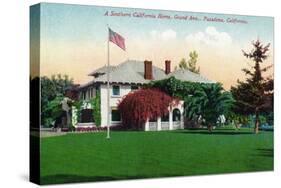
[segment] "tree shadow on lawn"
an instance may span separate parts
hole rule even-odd
[[[261,148],[256,150],[258,151],[258,156],[269,157],[274,157],[274,149],[268,149],[262,148],[264,149]]]
[[[209,132],[206,130],[184,130],[186,131],[175,132],[173,133],[189,134],[196,134],[213,135],[245,135],[254,134],[253,132],[249,131],[239,131],[231,130],[227,131],[221,130],[215,130],[211,132]]]
[[[230,171],[218,171],[200,172],[198,173],[194,172],[190,174],[180,174],[176,173],[166,174],[165,173],[156,175],[141,175],[129,176],[131,175],[125,176],[114,176],[116,177],[108,176],[86,176],[67,174],[61,174],[45,176],[42,176],[40,180],[40,185],[62,184],[69,183],[83,183],[94,182],[115,181],[129,180],[148,179],[162,178],[177,177],[184,177],[192,175],[193,176],[211,175],[226,174],[235,173],[248,172],[267,171],[269,170],[265,170],[261,169],[262,170],[246,170],[240,171],[242,170],[234,171],[236,170]]]
[[[88,182],[105,181],[115,180],[128,179],[132,179],[137,177],[131,177],[123,178],[121,177],[119,178],[107,176],[86,176],[67,174],[55,174],[57,175],[42,176],[41,179],[41,185],[52,184],[72,183],[84,182]]]
[[[90,182],[94,182],[111,181],[122,180],[141,179],[152,178],[167,177],[180,176],[182,175],[164,174],[160,174],[162,175],[158,177],[141,175],[135,176],[118,176],[114,177],[110,176],[86,176],[67,174],[58,174],[56,175],[42,176],[41,179],[40,183],[41,185],[54,184],[73,183]]]

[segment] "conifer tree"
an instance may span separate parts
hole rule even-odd
[[[237,86],[231,87],[231,91],[236,102],[234,109],[236,113],[247,115],[255,115],[255,123],[254,132],[258,133],[260,122],[260,114],[269,110],[273,110],[273,79],[269,78],[264,78],[262,73],[267,71],[273,65],[265,66],[263,69],[261,66],[268,57],[269,48],[270,44],[264,46],[259,40],[255,40],[257,41],[252,42],[253,48],[250,52],[246,52],[242,50],[243,55],[254,62],[254,66],[249,69],[245,68],[241,70],[249,77],[243,82],[238,80]]]

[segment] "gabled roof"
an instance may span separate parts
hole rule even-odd
[[[107,73],[107,66],[102,66],[104,67],[99,68],[88,74],[88,76],[94,76],[98,74],[103,74]],[[115,67],[116,66],[109,66],[109,71],[112,71]]]
[[[148,80],[144,79],[144,62],[142,61],[132,60],[128,60],[116,66],[111,66],[109,67],[110,75],[110,81],[111,83],[134,84],[143,84],[148,83],[152,80]],[[172,76],[173,76],[177,79],[184,81],[198,82],[207,83],[214,83],[214,82],[207,79],[198,74],[192,72],[188,70],[181,70],[183,69],[176,70],[167,75],[166,76],[165,71],[155,66],[152,66],[153,76],[153,80],[160,80],[168,78]],[[94,83],[106,83],[107,81],[107,68],[108,67],[104,66],[98,69],[97,69],[88,75],[95,76],[95,77],[92,81],[87,83],[83,85],[79,88],[83,88],[93,84]]]

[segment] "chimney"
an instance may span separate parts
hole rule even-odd
[[[145,60],[144,63],[144,78],[148,80],[152,80],[153,79],[152,70],[152,61],[149,61]]]
[[[169,74],[171,71],[171,61],[169,60],[165,60],[165,74]]]

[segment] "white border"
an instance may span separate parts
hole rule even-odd
[[[29,13],[28,14],[29,5],[40,2],[35,0],[25,1],[21,0],[15,1],[11,1],[1,2],[0,18],[1,28],[0,42],[1,46],[0,64],[1,108],[0,114],[1,120],[0,127],[0,146],[1,150],[0,159],[0,187],[38,187],[28,182],[28,162],[29,148],[28,131],[29,123],[28,102],[29,96],[28,92],[29,82]],[[230,188],[245,187],[277,187],[281,176],[280,169],[280,129],[281,123],[280,119],[281,115],[277,104],[281,104],[280,97],[280,76],[277,72],[281,70],[280,63],[280,55],[275,53],[275,172],[253,173],[246,173],[227,175],[218,175],[196,176],[173,178],[167,178],[144,180],[136,180],[99,183],[91,183],[58,185],[64,187],[72,187],[76,186],[87,187],[137,187],[212,187],[226,187]],[[108,1],[96,0],[60,0],[52,1],[46,0],[43,2],[54,2],[80,4],[112,6],[156,9],[219,13],[250,15],[271,16],[275,16],[275,49],[280,49],[280,22],[281,16],[278,1],[274,0],[261,1],[229,0],[225,1],[219,0],[191,0],[187,1],[177,0],[112,0]]]

